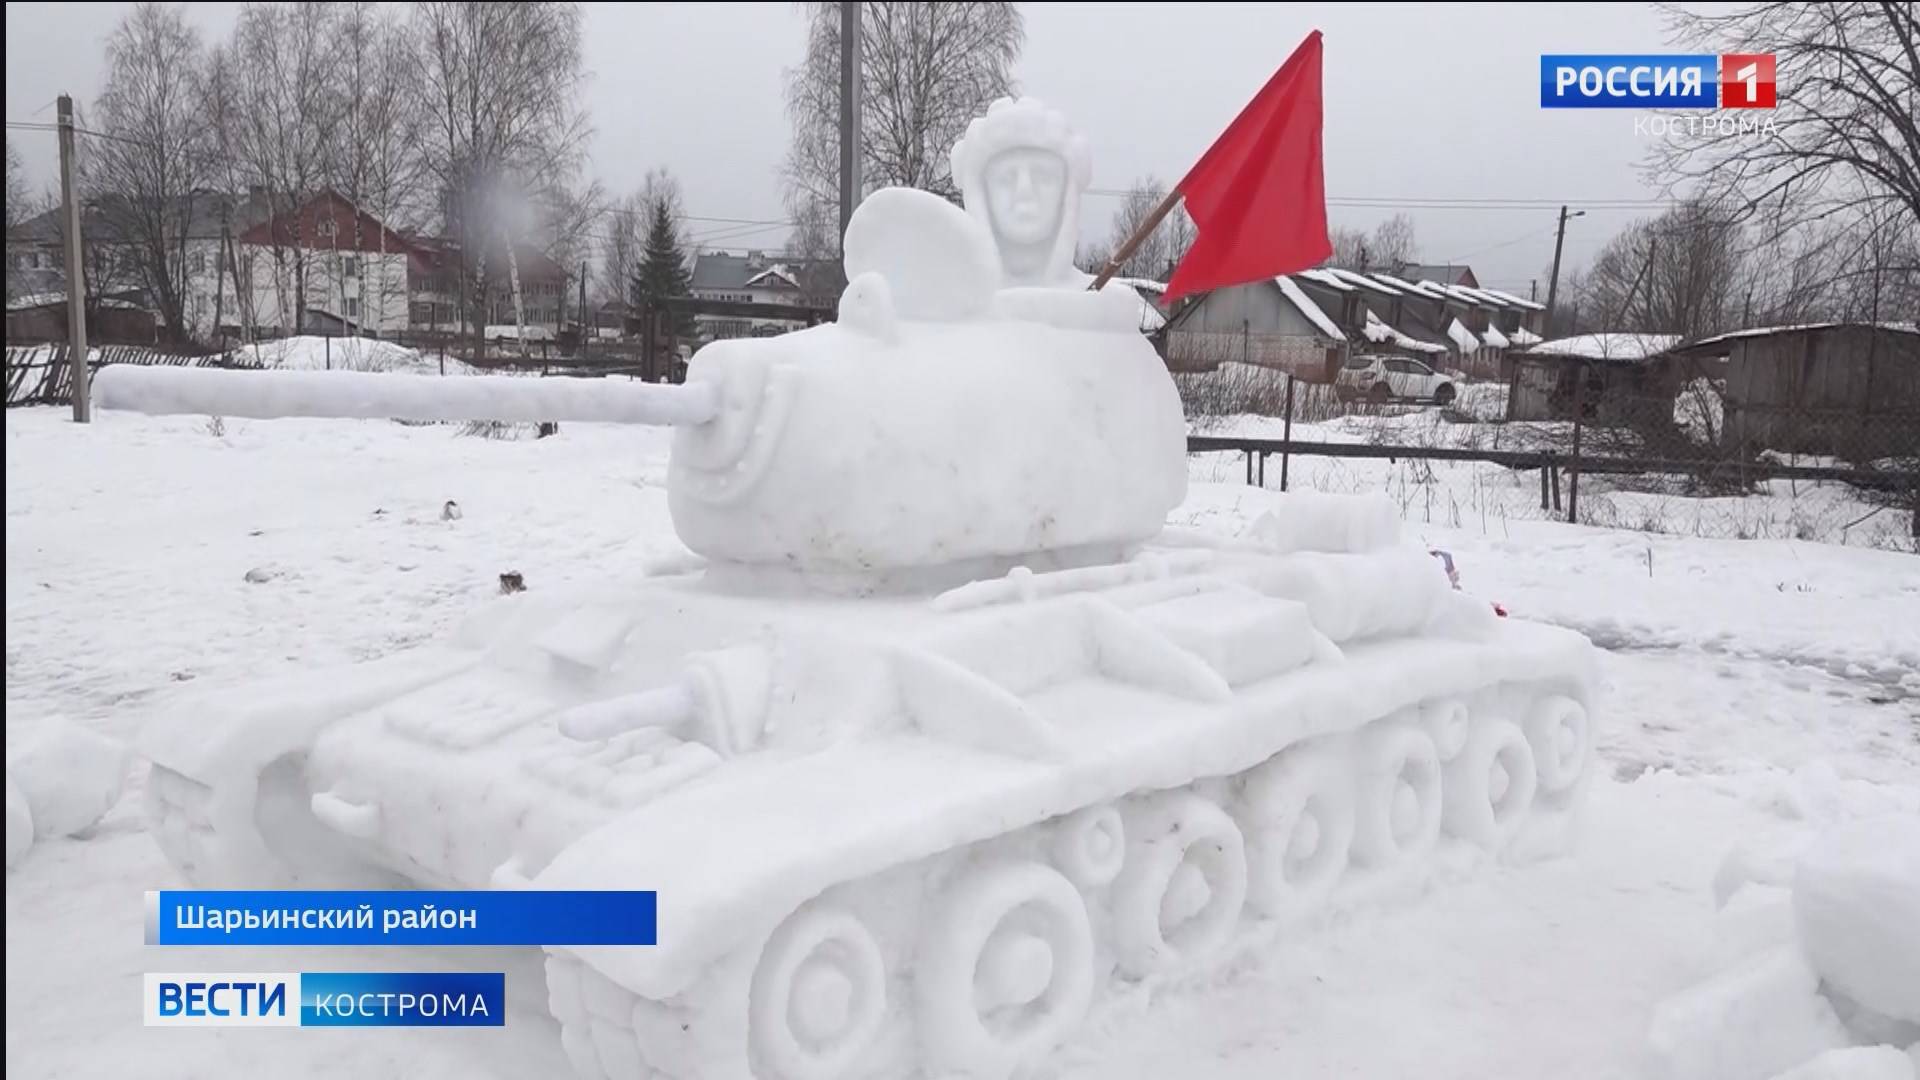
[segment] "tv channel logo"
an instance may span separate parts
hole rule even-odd
[[[290,1027],[300,1025],[300,1000],[299,975],[291,973],[151,973],[145,974],[144,1019],[147,1027],[210,1027],[223,1026]]]
[[[310,972],[306,973],[148,973],[145,977],[143,1014],[146,1027],[442,1027],[503,1026],[505,1021],[503,973],[441,972]]]
[[[1776,107],[1775,58],[1770,54],[1691,54],[1669,55],[1631,54],[1542,54],[1539,85],[1542,108],[1712,109],[1717,108],[1768,109]]]

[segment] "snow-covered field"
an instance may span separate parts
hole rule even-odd
[[[1294,482],[1330,491],[1384,490],[1424,542],[1452,551],[1469,589],[1502,602],[1516,615],[1578,628],[1603,646],[1602,771],[1575,854],[1539,866],[1444,871],[1426,898],[1343,914],[1335,923],[1241,958],[1224,980],[1162,987],[1107,1009],[1042,1074],[1062,1078],[1357,1076],[1603,1078],[1647,1075],[1647,1036],[1659,1003],[1706,976],[1721,856],[1751,836],[1856,803],[1920,814],[1920,559],[1903,551],[1906,517],[1888,510],[1831,535],[1848,546],[1799,540],[1795,520],[1846,522],[1872,511],[1829,487],[1708,501],[1587,488],[1581,498],[1615,506],[1623,529],[1542,520],[1536,477],[1477,466],[1296,459]],[[664,434],[573,423],[548,440],[462,438],[457,427],[346,421],[227,422],[106,414],[84,429],[53,408],[7,413],[7,741],[10,757],[61,720],[126,739],[155,701],[182,686],[225,686],[390,653],[439,637],[514,570],[537,592],[635,577],[648,557],[677,550],[666,511]],[[142,971],[391,968],[393,957],[370,951],[159,950],[141,947],[142,891],[179,884],[141,824],[137,769],[127,797],[86,838],[40,842],[7,877],[7,1072],[20,1076],[526,1076],[567,1074],[533,957],[409,954],[408,967],[484,964],[509,973],[510,1014],[504,1030],[162,1032],[137,1026]],[[1192,492],[1174,522],[1238,535],[1272,504],[1272,496],[1243,486],[1238,457],[1194,458]]]

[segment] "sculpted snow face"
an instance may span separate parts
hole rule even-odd
[[[1063,116],[1032,98],[997,100],[985,116],[974,120],[951,154],[952,170],[968,214],[988,229],[1000,253],[1005,285],[1083,288],[1091,278],[1073,266],[1080,199],[1090,180],[1090,156],[1085,140],[1071,130]]]
[[[965,210],[926,192],[895,188],[873,192],[854,213],[845,241],[846,288],[837,323],[778,338],[715,342],[695,357],[688,381],[711,384],[721,404],[717,418],[676,436],[670,503],[677,532],[688,547],[722,563],[793,568],[809,574],[893,577],[910,588],[930,572],[981,573],[1001,564],[1063,565],[1114,558],[1155,535],[1185,493],[1184,422],[1178,396],[1162,361],[1138,331],[1138,299],[1121,285],[1094,294],[1070,260],[1089,169],[1084,142],[1039,102],[1002,100],[972,125],[952,156]]]

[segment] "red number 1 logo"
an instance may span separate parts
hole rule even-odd
[[[1722,54],[1719,59],[1720,107],[1727,109],[1776,108],[1775,57],[1771,54]]]

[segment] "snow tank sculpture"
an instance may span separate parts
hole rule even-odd
[[[1246,539],[1231,541],[1162,525],[1185,492],[1184,422],[1171,377],[1138,330],[1137,298],[1120,286],[1093,292],[1070,261],[1088,153],[1058,115],[1028,100],[998,102],[952,152],[965,210],[918,191],[879,190],[862,203],[845,239],[847,285],[837,323],[773,339],[715,342],[696,355],[686,386],[109,368],[95,387],[102,406],[230,415],[613,420],[675,424],[670,505],[677,534],[704,561],[584,595],[516,594],[477,612],[453,642],[157,719],[145,738],[156,837],[191,880],[226,885],[657,888],[658,947],[548,949],[549,1004],[581,1075],[616,1078],[1010,1077],[1047,1057],[1117,985],[1204,973],[1242,944],[1420,879],[1441,843],[1518,856],[1562,843],[1592,768],[1591,647],[1576,634],[1504,619],[1451,587],[1441,563],[1401,540],[1392,506],[1363,499],[1289,497]]]

